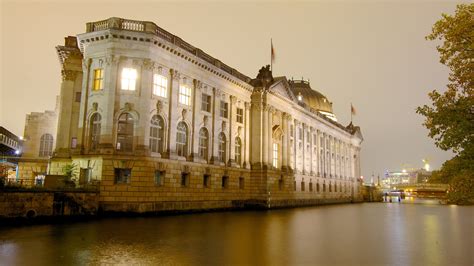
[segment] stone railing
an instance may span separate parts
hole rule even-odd
[[[247,76],[230,67],[219,60],[207,54],[200,49],[195,47],[176,36],[159,27],[154,22],[139,21],[113,17],[106,20],[86,23],[86,32],[93,32],[111,29],[125,30],[139,32],[151,33],[171,43],[205,61],[213,65],[227,73],[247,83],[249,83],[251,79]]]

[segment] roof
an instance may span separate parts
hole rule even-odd
[[[302,97],[302,101],[311,108],[315,109],[315,110],[324,112],[333,113],[332,104],[324,95],[317,91],[312,89],[308,81],[300,80],[289,80],[288,82],[293,93],[297,98],[300,94]]]

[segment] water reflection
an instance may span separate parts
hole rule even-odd
[[[370,265],[390,264],[401,265],[470,265],[474,262],[472,248],[474,207],[455,207],[436,205],[373,203],[264,211],[228,212],[158,217],[105,219],[90,222],[58,225],[46,225],[0,229],[0,264],[13,265],[69,265],[73,264],[154,265],[222,265],[226,264],[261,265],[315,264],[322,265],[351,265],[355,264]]]

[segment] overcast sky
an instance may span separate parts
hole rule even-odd
[[[443,13],[453,13],[457,2],[399,1],[348,1],[251,3],[247,2],[159,3],[155,1],[63,1],[49,2],[8,0],[1,3],[1,57],[0,124],[18,135],[22,135],[26,113],[55,109],[55,96],[59,94],[61,75],[55,46],[63,44],[65,36],[84,33],[86,22],[101,20],[112,16],[151,21],[195,46],[251,77],[255,77],[260,67],[270,62],[270,38],[272,38],[277,56],[273,75],[309,79],[312,87],[327,96],[333,103],[333,108],[341,124],[346,125],[350,122],[350,102],[358,110],[353,122],[361,127],[364,138],[362,157],[362,170],[365,177],[409,166],[421,168],[423,158],[430,158],[432,167],[437,168],[453,155],[436,148],[422,125],[423,118],[415,113],[415,107],[429,102],[427,93],[434,89],[444,89],[449,72],[439,61],[436,44],[423,39]]]

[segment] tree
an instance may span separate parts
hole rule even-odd
[[[444,163],[440,171],[436,172],[433,177],[438,180],[449,182],[452,188],[460,191],[462,195],[457,194],[458,198],[457,202],[466,202],[466,199],[458,200],[464,195],[472,198],[472,193],[463,194],[461,189],[463,181],[465,185],[472,184],[473,175],[474,155],[474,4],[460,4],[457,8],[454,16],[442,14],[442,19],[434,24],[431,35],[425,36],[427,40],[439,40],[443,44],[436,46],[440,56],[440,62],[450,68],[449,81],[445,92],[432,91],[428,94],[432,102],[432,106],[426,105],[417,108],[417,112],[425,117],[424,125],[429,131],[428,136],[434,139],[436,146],[444,150],[451,150],[456,154],[454,158]]]

